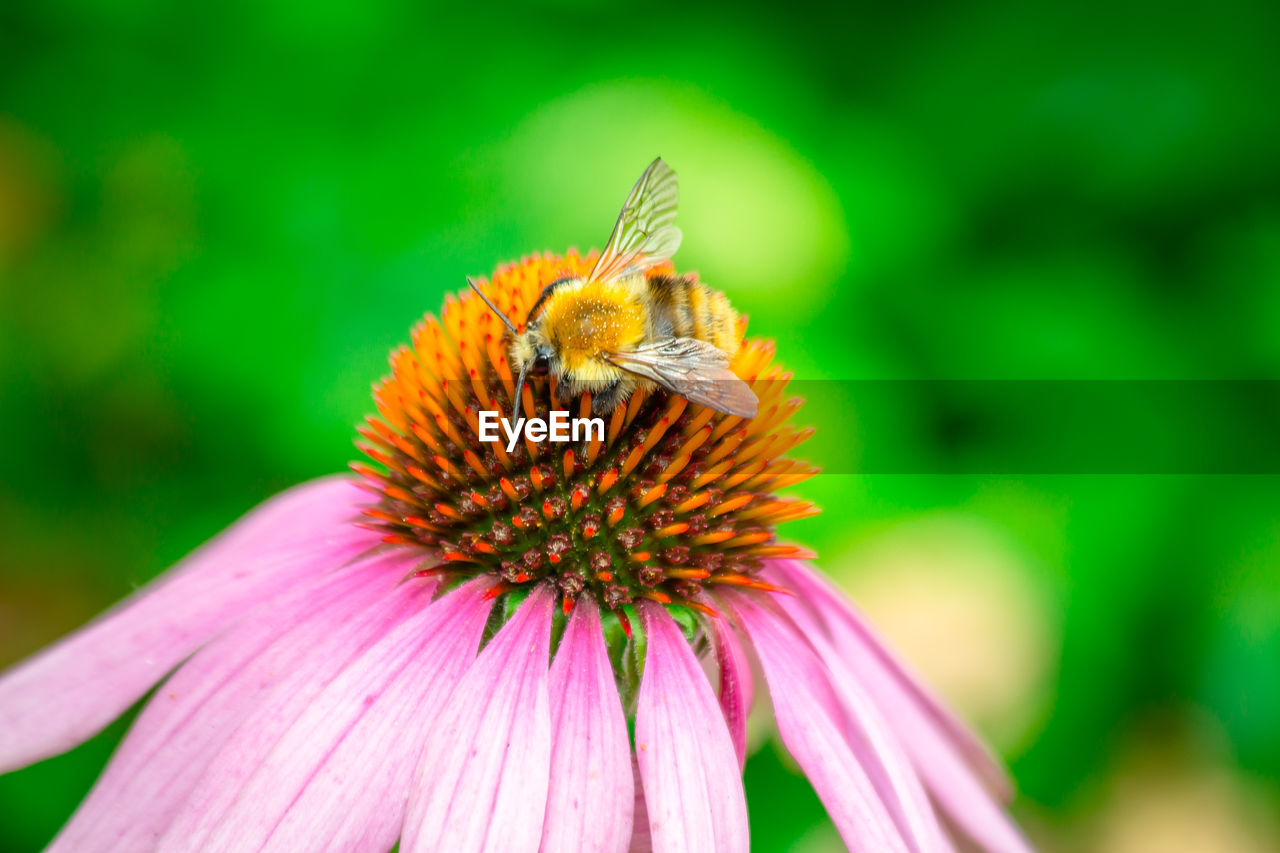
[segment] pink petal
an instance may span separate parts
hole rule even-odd
[[[717,701],[699,663],[677,625],[661,606],[643,600],[638,606],[644,624],[646,651],[635,722],[635,739],[654,851],[746,851],[749,846],[748,819],[741,775],[734,748]]]
[[[320,692],[304,701],[281,696],[280,703],[292,719],[263,753],[252,755],[225,749],[206,776],[233,796],[210,808],[196,797],[162,843],[162,849],[212,851],[312,849],[321,838],[326,849],[380,853],[391,848],[399,834],[411,773],[421,739],[439,703],[474,655],[491,606],[483,595],[490,582],[478,579],[428,607],[420,606],[340,670]]]
[[[547,851],[583,850],[626,851],[630,840],[635,795],[630,740],[596,605],[585,595],[578,602],[566,629],[550,671],[551,722],[553,735],[550,780],[541,849]]]
[[[403,603],[389,601],[392,590],[415,560],[399,556],[366,560],[322,578],[315,587],[303,587],[257,607],[240,626],[204,647],[172,676],[145,707],[91,793],[52,844],[50,851],[120,850],[154,847],[220,747],[243,720],[251,713],[288,673],[295,671],[309,659],[340,660],[351,640],[351,628],[362,624],[373,627],[430,590],[432,584],[420,584],[416,593],[406,587]]]
[[[425,743],[412,790],[401,839],[402,851],[536,851],[539,845],[547,802],[551,755],[551,730],[548,685],[549,641],[553,595],[547,586],[535,590],[479,655],[440,713]]]
[[[741,769],[745,763],[746,751],[747,721],[754,699],[754,685],[750,665],[736,634],[726,620],[717,617],[711,621],[720,673],[720,691],[719,700]]]
[[[253,603],[348,560],[378,541],[376,534],[346,524],[363,493],[345,478],[330,478],[296,488],[264,504],[167,573],[99,619],[0,676],[0,772],[11,770],[63,751],[88,738],[134,703],[147,689]]]
[[[817,612],[839,648],[857,648],[864,651],[865,668],[878,674],[873,692],[881,702],[891,697],[894,703],[914,708],[913,716],[924,716],[923,723],[937,730],[937,734],[1003,801],[1012,798],[1012,788],[1007,773],[982,740],[923,685],[896,657],[847,597],[826,578],[803,563],[792,561],[772,561],[769,570],[777,573],[780,583],[800,594],[800,598]]]
[[[850,743],[857,759],[890,812],[903,836],[914,850],[950,850],[951,845],[944,835],[918,776],[896,734],[877,705],[821,630],[791,596],[780,596],[773,601],[794,619],[793,624],[807,643],[807,648],[792,649],[794,654],[816,656],[824,666],[827,678],[849,727]]]
[[[746,596],[727,593],[720,598],[732,604],[759,657],[771,695],[782,741],[807,775],[850,850],[879,853],[909,849],[845,735],[841,719],[832,713],[833,700],[825,671],[802,637],[769,610]]]
[[[196,846],[212,832],[219,818],[233,807],[243,787],[297,719],[343,670],[403,619],[426,608],[422,590],[405,583],[393,596],[384,596],[355,611],[349,611],[333,623],[332,638],[326,638],[280,673],[269,693],[259,699],[228,736],[224,738],[201,770],[199,779],[184,798],[160,843],[162,849],[183,849],[189,843]]]
[[[830,631],[833,651],[855,675],[894,727],[932,796],[961,831],[985,850],[1022,853],[1031,849],[1018,829],[988,790],[989,783],[1003,780],[1003,774],[980,741],[903,669],[839,593],[802,564],[789,562],[775,575],[780,582],[802,592],[807,603],[822,616],[825,627]],[[783,604],[802,616],[794,600]]]

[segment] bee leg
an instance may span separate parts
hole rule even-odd
[[[615,381],[605,388],[593,393],[592,398],[592,411],[595,416],[609,415],[621,403],[627,398],[626,389],[621,381]]]

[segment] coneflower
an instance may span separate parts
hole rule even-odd
[[[663,391],[635,395],[606,418],[605,436],[572,443],[479,441],[479,412],[511,410],[515,387],[501,325],[480,299],[466,291],[416,328],[411,345],[392,354],[392,375],[375,387],[376,413],[360,430],[366,462],[353,464],[359,478],[334,477],[299,487],[268,502],[124,604],[0,678],[0,772],[67,750],[97,731],[162,680],[90,794],[51,845],[52,850],[390,850],[614,850],[746,850],[750,834],[742,778],[755,660],[767,684],[782,741],[809,778],[849,848],[863,852],[952,850],[943,822],[988,851],[1028,849],[998,802],[1008,791],[1003,773],[978,740],[904,671],[842,595],[807,564],[813,555],[776,539],[777,524],[816,512],[811,503],[779,494],[817,470],[788,455],[810,433],[791,424],[798,407],[768,343],[746,339],[731,366],[760,399],[754,420],[724,415]],[[572,253],[504,266],[483,289],[507,316],[522,317],[544,286],[564,273],[586,274],[592,260]],[[548,376],[529,381],[518,406],[529,416],[568,407],[588,415],[590,399],[558,400]]]

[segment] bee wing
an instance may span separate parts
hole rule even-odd
[[[678,182],[676,174],[660,157],[653,161],[638,180],[623,206],[607,244],[588,277],[588,281],[603,281],[617,278],[630,273],[641,272],[672,257],[682,241],[682,232],[674,224],[678,203]]]
[[[691,401],[728,414],[746,418],[755,417],[759,402],[751,388],[730,370],[727,355],[711,344],[693,338],[669,338],[642,346],[631,352],[605,353],[604,358],[624,370],[648,379]]]

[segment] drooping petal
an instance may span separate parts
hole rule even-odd
[[[415,590],[396,587],[396,596],[383,596],[335,623],[332,634],[291,666],[222,741],[182,803],[161,841],[161,849],[188,849],[199,845],[213,832],[220,817],[233,807],[243,788],[284,735],[309,706],[349,664],[377,642],[401,620],[426,608],[426,599],[420,599]]]
[[[341,660],[354,627],[364,624],[374,627],[403,610],[417,597],[429,596],[433,583],[416,582],[418,589],[405,588],[399,603],[390,595],[412,561],[391,555],[358,562],[318,580],[314,587],[302,587],[252,609],[241,625],[211,642],[175,673],[146,705],[92,791],[50,847],[50,853],[62,851],[127,850],[154,847],[223,743],[289,672],[295,671],[308,659]]]
[[[646,639],[645,663],[639,692],[635,726],[636,754],[641,775],[654,850],[663,853],[675,851],[746,851],[749,846],[748,819],[741,775],[731,738],[711,686],[678,626],[660,605],[645,601],[639,603]]]
[[[346,478],[330,478],[296,488],[264,504],[167,573],[100,618],[0,676],[0,772],[6,772],[63,751],[93,735],[132,704],[183,659],[244,612],[251,603],[285,589],[310,575],[334,568],[377,542],[377,535],[348,524],[362,493]]]
[[[545,585],[534,591],[481,653],[464,676],[433,725],[422,750],[401,837],[402,851],[537,851],[541,839],[549,781],[551,750],[548,665],[553,594]]]
[[[917,771],[885,716],[824,636],[806,635],[830,673],[831,683],[851,729],[855,752],[898,824],[901,831],[914,849],[948,851],[954,847],[943,831]]]
[[[745,765],[746,749],[747,721],[754,699],[754,687],[750,664],[736,634],[726,620],[718,618],[711,620],[720,674],[720,691],[719,700],[741,769]]]
[[[379,639],[337,672],[324,689],[298,706],[292,720],[258,756],[225,749],[205,777],[234,794],[227,806],[210,808],[196,799],[162,843],[163,849],[200,851],[291,850],[315,848],[321,838],[326,849],[378,853],[390,849],[399,833],[412,768],[423,735],[444,695],[473,657],[491,605],[482,597],[490,582],[478,579],[385,630]],[[288,715],[294,698],[280,697]]]
[[[938,733],[983,782],[1001,799],[1008,800],[1012,795],[1012,788],[1006,770],[971,728],[954,715],[892,652],[866,619],[839,589],[819,573],[803,563],[795,561],[772,561],[768,571],[777,574],[783,584],[799,593],[801,599],[814,609],[841,649],[841,638],[865,652],[867,666],[883,675],[875,681],[883,684],[886,699],[890,694],[909,703]]]
[[[750,597],[728,593],[721,598],[730,602],[759,657],[770,692],[782,741],[807,775],[847,845],[854,853],[885,853],[910,849],[844,733],[843,721],[832,714],[833,699],[825,670],[802,638],[769,609],[754,602]]]
[[[456,686],[467,666],[473,662],[489,609],[487,601],[477,607],[470,605],[449,624],[442,625],[369,709],[315,774],[274,832],[267,849],[289,851],[305,849],[319,832],[335,850],[377,853],[391,849],[401,831],[412,778],[425,736],[441,705]],[[369,756],[379,756],[379,761],[371,762]]]
[[[566,628],[550,672],[552,743],[550,781],[541,847],[542,851],[626,851],[630,840],[635,795],[630,740],[610,660],[604,642],[599,612],[594,602],[584,595],[578,602]]]
[[[802,593],[804,603],[822,617],[822,624],[830,633],[833,652],[852,671],[897,732],[931,795],[956,826],[983,849],[1005,853],[1024,853],[1031,848],[990,790],[993,782],[1003,781],[1004,775],[979,740],[904,670],[842,596],[800,563],[788,563],[774,575],[781,582]],[[802,618],[799,601],[781,602]]]
[[[826,677],[848,727],[850,745],[856,759],[865,772],[895,821],[902,836],[913,850],[950,850],[953,846],[944,834],[918,775],[897,735],[862,685],[820,630],[813,623],[795,617],[794,630],[781,632],[793,645],[788,653],[811,660],[816,657],[817,669]],[[799,610],[794,598],[782,596],[774,601],[789,614]]]

